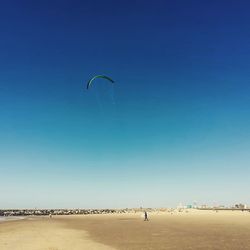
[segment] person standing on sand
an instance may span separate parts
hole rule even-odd
[[[148,215],[146,211],[144,211],[144,221],[148,221]]]

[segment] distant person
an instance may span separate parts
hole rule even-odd
[[[144,213],[144,221],[148,221],[148,215],[146,211]]]

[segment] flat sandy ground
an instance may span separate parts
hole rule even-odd
[[[31,218],[20,221],[13,221],[0,223],[0,250],[13,250],[17,249],[24,250],[67,250],[85,250],[97,250],[101,249],[106,250],[118,249],[125,250],[147,250],[151,249],[160,250],[171,249],[186,250],[190,249],[217,250],[231,249],[229,250],[250,250],[250,213],[237,211],[220,211],[217,213],[214,211],[189,211],[191,212],[159,213],[149,214],[149,221],[144,222],[140,213],[133,214],[111,215],[95,215],[55,216],[51,219],[45,217]]]

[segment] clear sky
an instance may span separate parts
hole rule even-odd
[[[248,1],[98,1],[62,1],[7,1],[1,3],[0,16],[0,208],[23,207],[146,207],[176,206],[180,202],[191,205],[194,200],[200,204],[233,204],[239,202],[250,204],[249,194],[250,154],[250,20]],[[87,92],[86,83],[94,74],[105,74],[116,80],[114,85],[99,78]]]

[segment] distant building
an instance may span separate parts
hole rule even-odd
[[[209,207],[207,206],[209,205],[203,204],[202,203],[201,208],[205,209]]]
[[[177,205],[177,209],[183,209],[185,207],[181,204],[183,203],[180,203]]]
[[[247,205],[239,203],[240,204],[236,204],[235,203],[234,208],[241,209],[247,209]]]

